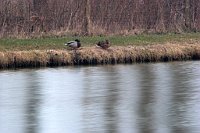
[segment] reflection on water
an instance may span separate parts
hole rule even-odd
[[[108,133],[161,133],[198,133],[200,130],[200,72],[199,68],[200,62],[183,62],[163,63],[143,64],[125,65],[107,66],[85,67],[71,67],[51,69],[39,69],[34,70],[26,69],[15,71],[0,71],[0,133],[69,133]]]

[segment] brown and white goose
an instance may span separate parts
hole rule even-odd
[[[101,47],[103,49],[108,49],[110,46],[110,44],[108,40],[104,40],[106,41],[99,41],[96,45],[97,47]]]

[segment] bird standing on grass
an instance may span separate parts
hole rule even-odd
[[[80,46],[81,48],[81,44],[79,39],[74,40],[76,41],[72,41],[65,43],[65,46],[67,46],[75,50],[79,48]]]
[[[101,47],[103,49],[108,49],[110,46],[110,44],[108,40],[104,40],[106,41],[99,41],[96,45],[97,47]]]

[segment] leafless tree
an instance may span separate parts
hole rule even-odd
[[[139,31],[144,32],[173,32],[196,31],[200,31],[200,0],[91,0],[22,0],[0,0],[0,37],[4,36],[24,34],[29,35],[35,32],[46,32],[50,33],[64,31],[62,32],[76,33],[85,35],[94,34],[123,34],[128,33],[133,34]]]

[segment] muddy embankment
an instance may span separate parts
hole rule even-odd
[[[43,67],[63,66],[72,65],[87,65],[108,64],[131,63],[155,62],[179,61],[188,60],[196,60],[200,59],[200,44],[163,44],[161,45],[135,46],[115,46],[111,47],[107,50],[102,49],[94,47],[85,47],[81,48],[75,52],[76,51],[64,50],[42,50],[12,51],[8,51],[0,52],[0,69],[13,68],[20,68]]]

